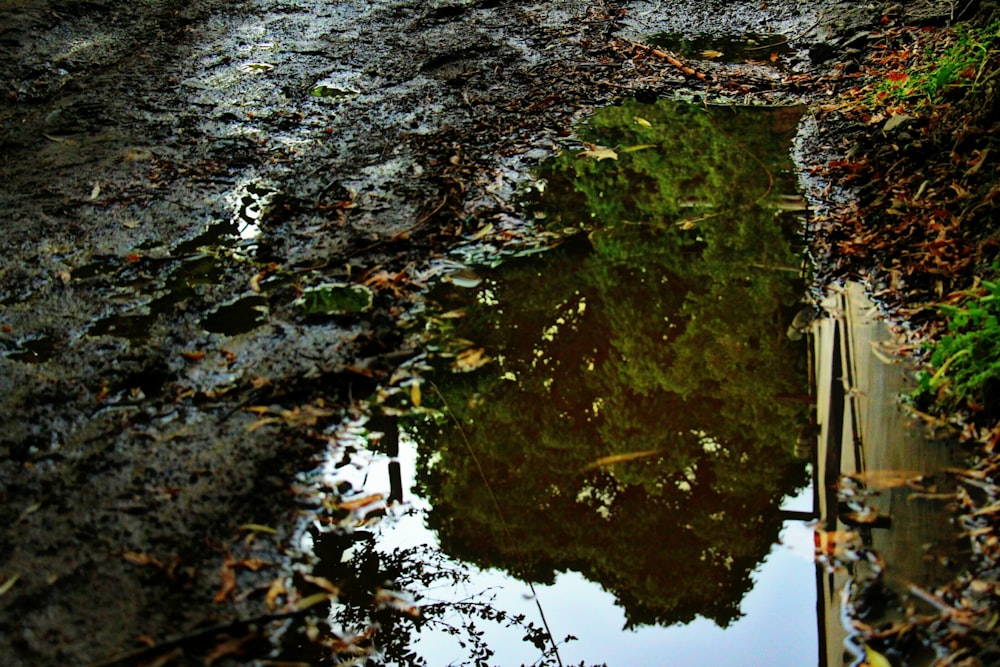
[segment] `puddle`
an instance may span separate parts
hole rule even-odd
[[[57,345],[51,337],[44,335],[39,335],[19,341],[0,341],[0,351],[6,358],[27,363],[43,363],[52,357],[57,349]]]
[[[251,331],[267,321],[269,312],[267,299],[260,296],[253,296],[239,299],[232,303],[220,307],[202,321],[202,326],[206,331],[228,335],[235,335]]]
[[[742,35],[727,35],[672,33],[660,33],[651,36],[648,41],[654,46],[668,50],[685,59],[706,60],[723,63],[740,63],[744,62],[763,63],[780,63],[780,57],[794,53],[786,37],[776,34],[765,34],[749,33]]]
[[[253,259],[262,230],[260,225],[280,192],[269,185],[252,181],[237,189],[232,196],[233,217],[229,220],[212,222],[200,235],[178,244],[163,259],[137,255],[124,261],[119,258],[101,257],[73,271],[74,279],[85,279],[111,275],[123,297],[143,304],[123,313],[116,313],[96,321],[87,332],[91,335],[111,335],[137,341],[147,340],[154,323],[183,301],[199,295],[222,279],[228,261],[248,261]],[[219,307],[202,322],[207,331],[234,335],[252,330],[267,320],[267,303],[263,297],[247,296]]]
[[[800,109],[713,109],[664,102],[648,105],[629,103],[599,112],[579,133],[584,146],[544,165],[525,205],[567,241],[544,254],[453,273],[432,295],[427,315],[428,352],[400,370],[379,395],[384,413],[402,418],[347,424],[327,464],[316,473],[319,489],[342,489],[397,519],[371,527],[368,514],[336,519],[363,528],[348,537],[315,524],[303,540],[319,556],[317,571],[336,581],[365,573],[366,582],[391,580],[422,614],[416,625],[397,619],[380,646],[388,663],[412,652],[436,665],[486,657],[498,664],[739,664],[742,656],[754,656],[754,664],[802,665],[818,656],[812,530],[803,522],[814,517],[807,465],[795,455],[796,437],[809,417],[806,342],[785,335],[802,295],[795,231],[803,221],[787,151]],[[363,609],[342,599],[327,620],[338,633],[362,633]],[[366,479],[351,482],[356,458],[366,451]],[[552,655],[538,606],[542,607],[561,656]]]

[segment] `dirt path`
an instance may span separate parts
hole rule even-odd
[[[0,347],[0,517],[0,634],[5,665],[86,664],[204,625],[267,613],[264,592],[286,559],[293,522],[290,482],[325,442],[322,428],[408,354],[398,322],[421,289],[440,276],[430,259],[473,239],[489,252],[532,239],[533,230],[510,201],[530,166],[560,148],[574,119],[619,97],[685,91],[731,100],[777,102],[807,97],[811,79],[829,67],[816,45],[850,37],[870,16],[826,5],[725,3],[592,2],[384,2],[155,1],[116,3],[31,0],[0,3],[3,99],[0,103],[0,211]],[[791,43],[779,64],[699,65],[708,83],[635,44],[658,32],[784,34]],[[363,282],[374,290],[374,308],[359,314],[310,319],[295,304],[303,289],[325,281]]]

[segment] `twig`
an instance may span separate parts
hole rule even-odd
[[[694,77],[704,81],[708,80],[707,75],[702,72],[697,71],[684,63],[670,53],[654,47],[650,47],[636,42],[630,42],[634,48],[640,49],[666,61],[671,65],[678,69],[687,76]]]

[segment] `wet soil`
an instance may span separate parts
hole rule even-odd
[[[434,259],[458,245],[474,243],[484,256],[542,241],[511,201],[533,166],[568,142],[573,121],[602,105],[630,97],[705,96],[709,102],[782,103],[807,101],[824,92],[824,78],[883,13],[851,3],[760,3],[556,2],[320,2],[142,0],[129,3],[13,0],[0,3],[0,54],[5,62],[0,103],[0,250],[0,517],[0,649],[7,665],[90,664],[174,636],[269,613],[266,588],[287,561],[297,505],[289,483],[327,443],[323,430],[414,351],[399,323],[418,293],[441,277]],[[673,48],[671,35],[749,35],[787,37],[777,60],[695,61],[687,72],[646,46]],[[304,288],[331,281],[364,284],[374,292],[372,308],[356,313],[310,315],[297,304]]]

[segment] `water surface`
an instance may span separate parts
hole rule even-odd
[[[427,351],[382,394],[390,413],[411,416],[364,426],[386,457],[386,497],[403,500],[416,513],[345,549],[341,537],[327,557],[330,567],[394,563],[396,584],[417,584],[413,602],[425,611],[405,641],[396,626],[392,659],[407,662],[405,644],[434,664],[456,664],[495,652],[488,664],[555,664],[539,605],[566,662],[618,665],[748,664],[797,665],[816,663],[816,581],[811,559],[811,532],[780,511],[791,496],[811,500],[806,463],[794,456],[796,436],[809,417],[806,344],[785,335],[802,295],[796,235],[802,209],[786,152],[801,110],[698,107],[665,101],[654,104],[627,103],[598,112],[580,131],[581,145],[543,166],[523,204],[547,230],[566,240],[547,254],[509,261],[498,268],[467,266],[433,292],[424,320]]]

